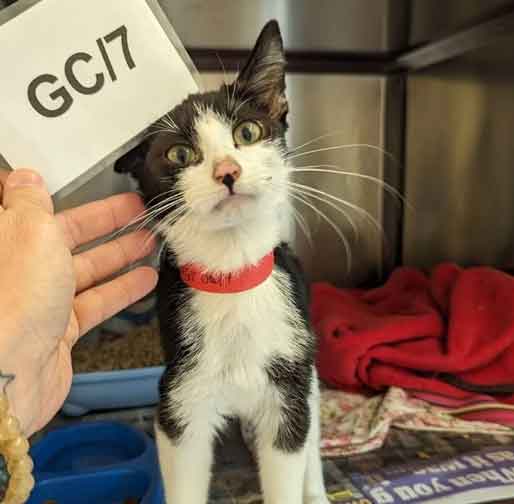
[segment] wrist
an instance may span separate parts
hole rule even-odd
[[[5,375],[9,375],[14,378],[6,389],[6,393],[9,404],[9,412],[19,421],[22,432],[26,432],[28,428],[28,422],[23,413],[26,408],[23,407],[23,399],[28,397],[23,390],[23,380],[19,378],[23,372],[23,362],[27,362],[19,352],[23,346],[21,343],[24,337],[19,325],[11,323],[7,320],[2,320],[0,324],[0,371]]]
[[[14,377],[4,374],[0,369],[0,453],[2,457],[2,501],[17,503],[26,502],[34,485],[34,479],[32,475],[33,464],[29,454],[29,444],[20,427],[18,420],[13,414],[11,405],[7,392],[13,383]]]

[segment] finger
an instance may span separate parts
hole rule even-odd
[[[22,169],[13,170],[7,177],[3,189],[3,207],[21,211],[38,209],[53,215],[53,204],[49,193],[41,176],[36,172],[32,170]]]
[[[145,212],[145,207],[140,197],[135,193],[124,193],[58,213],[56,217],[64,234],[68,247],[72,250],[79,246],[104,236],[130,223]]]
[[[5,184],[7,178],[10,173],[10,170],[4,168],[0,168],[0,206],[2,203],[3,187]]]
[[[80,336],[142,298],[154,289],[157,283],[157,272],[151,267],[140,267],[100,286],[89,289],[80,294],[75,298],[74,307],[79,326],[79,332]],[[76,341],[67,342],[72,346]]]
[[[91,287],[104,280],[104,279],[150,254],[156,244],[152,234],[147,231],[139,231],[124,236],[74,256],[73,258],[75,274],[77,285],[76,290],[80,292]]]

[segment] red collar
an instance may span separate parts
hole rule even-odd
[[[246,267],[236,272],[224,273],[207,271],[199,265],[193,263],[180,267],[180,274],[183,281],[191,287],[197,290],[212,293],[237,293],[249,290],[261,284],[269,277],[272,272],[274,264],[274,254],[271,252],[260,260],[257,265]]]

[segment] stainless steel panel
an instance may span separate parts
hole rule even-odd
[[[499,45],[491,46],[409,78],[408,86],[406,195],[415,207],[415,212],[406,212],[404,227],[404,263],[428,268],[439,261],[450,260],[465,264],[488,264],[501,267],[514,265],[514,149],[512,140],[514,128],[514,37]]]
[[[383,88],[381,78],[337,76],[296,75],[289,78],[289,96],[291,107],[289,142],[291,146],[300,145],[311,138],[328,133],[339,133],[318,143],[308,146],[308,150],[339,145],[366,144],[382,146],[383,104]],[[312,202],[325,212],[328,217],[340,227],[350,243],[352,260],[352,270],[347,274],[345,249],[341,241],[328,223],[317,218],[314,212],[301,203],[297,207],[306,217],[313,231],[314,247],[310,248],[305,240],[298,242],[299,253],[308,272],[313,280],[326,280],[343,285],[357,285],[375,278],[382,270],[382,237],[359,212],[348,207],[345,208],[349,218],[353,220],[361,237],[354,236],[346,218],[335,209],[314,200]],[[299,175],[297,179],[301,182],[345,200],[349,203],[367,212],[382,225],[382,192],[380,186],[369,180],[346,175],[312,173]],[[372,149],[350,147],[303,156],[293,160],[296,167],[322,164],[338,166],[337,170],[383,178],[383,156]]]
[[[384,121],[383,98],[385,89],[383,80],[378,78],[329,75],[307,75],[295,74],[287,77],[287,89],[290,105],[288,144],[291,149],[328,132],[334,135],[302,148],[298,153],[337,145],[362,143],[383,146],[383,125]],[[306,205],[298,202],[296,207],[308,222],[314,243],[312,249],[302,234],[301,229],[297,229],[297,249],[311,279],[331,281],[338,284],[357,285],[375,278],[382,270],[382,238],[372,224],[362,216],[362,212],[346,207],[346,212],[360,232],[360,238],[356,239],[344,215],[328,205],[315,200],[309,202],[324,212],[340,228],[350,242],[353,265],[350,275],[346,275],[346,256],[344,246],[331,226]],[[297,181],[331,194],[361,208],[382,224],[383,202],[381,187],[372,181],[344,175],[314,173],[310,174],[301,173],[296,176]],[[351,147],[299,156],[292,161],[295,166],[334,165],[336,169],[383,178],[384,166],[384,156],[372,149]],[[223,76],[219,74],[204,75],[205,88],[214,88],[222,82]]]
[[[410,45],[416,45],[437,39],[454,31],[472,26],[486,20],[508,6],[514,7],[514,0],[447,0],[443,2],[432,0],[410,0],[411,17],[409,39]]]
[[[388,13],[392,8],[401,17],[402,11],[397,8],[398,0],[238,0],[159,0],[186,47],[251,48],[262,26],[271,18],[279,20],[283,33],[285,45],[288,49],[307,50],[383,51],[389,49],[387,27]]]

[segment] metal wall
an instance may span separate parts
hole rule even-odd
[[[405,214],[403,251],[405,264],[429,267],[440,261],[451,260],[464,264],[487,264],[502,267],[514,265],[514,148],[513,144],[514,118],[514,37],[409,77],[407,86],[406,195],[416,208],[415,212]]]
[[[275,18],[280,22],[286,48],[295,50],[348,51],[389,51],[388,24],[389,12],[398,1],[392,0],[236,0],[158,0],[162,7],[171,20],[175,29],[187,47],[196,48],[251,48],[260,29],[269,19]]]
[[[410,9],[409,33],[408,40],[411,47],[434,40],[440,37],[445,36],[455,31],[473,26],[501,13],[507,7],[512,7],[514,1],[508,0],[410,0],[408,4]]]
[[[344,147],[359,144],[366,144],[383,147],[383,131],[384,83],[381,78],[337,75],[308,75],[294,74],[288,78],[288,94],[291,109],[289,143],[291,147],[298,146],[315,137],[329,133],[333,135],[319,142],[314,143],[299,151],[303,152],[329,147],[338,147],[333,150],[302,155],[292,160],[295,167],[323,165],[328,165],[328,169],[383,179],[384,156],[375,150],[364,147]],[[348,256],[344,244],[330,224],[306,204],[298,202],[296,207],[307,220],[312,231],[313,247],[305,240],[298,238],[298,251],[305,268],[313,280],[324,280],[340,284],[355,285],[374,279],[381,272],[382,260],[382,236],[370,222],[374,219],[382,225],[383,192],[380,185],[370,180],[348,175],[315,172],[310,173],[300,173],[295,177],[296,181],[333,195],[349,203],[343,207],[346,215],[329,205],[314,199],[309,203],[325,213],[341,230],[347,239],[352,264],[350,273],[346,270]],[[358,232],[357,237],[349,222],[353,222]],[[365,218],[362,212],[368,212],[371,217]]]

